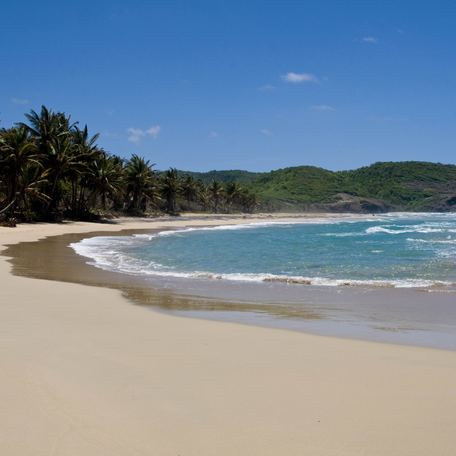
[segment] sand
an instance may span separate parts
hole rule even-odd
[[[383,455],[454,455],[456,451],[456,352],[316,336],[295,332],[170,316],[132,305],[117,290],[12,276],[9,263],[0,256],[0,454],[11,456],[46,455],[85,456],[150,455],[154,456],[295,455]],[[151,227],[223,222],[198,218],[173,222],[125,221],[114,226],[80,223],[22,225],[15,229],[0,228],[0,246],[64,233]]]

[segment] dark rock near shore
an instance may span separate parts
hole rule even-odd
[[[390,205],[381,200],[369,198],[358,197],[358,196],[345,193],[339,193],[334,196],[333,201],[316,205],[313,206],[317,210],[332,212],[342,212],[365,213],[384,213],[395,209]]]

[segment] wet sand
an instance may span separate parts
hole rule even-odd
[[[456,446],[454,427],[456,416],[456,352],[317,336],[296,332],[172,316],[129,304],[120,290],[15,276],[10,273],[12,267],[3,256],[0,260],[0,363],[3,369],[0,384],[0,453],[11,455],[250,455],[254,454],[271,455],[452,455]],[[25,225],[15,229],[0,228],[0,246],[62,234],[158,228],[157,222],[126,221],[122,224],[105,226],[81,223],[58,225]],[[39,267],[46,273],[56,252],[48,247]],[[73,281],[80,281],[82,270],[91,271],[85,266],[73,269]],[[163,297],[172,299],[173,293],[162,289]],[[163,228],[177,222],[158,221]],[[206,219],[190,223],[213,223]]]
[[[121,291],[125,297],[136,304],[176,315],[225,321],[307,332],[315,334],[456,350],[456,293],[445,290],[401,289],[377,287],[327,287],[278,283],[247,283],[208,279],[192,279],[157,277],[143,277],[107,271],[90,265],[90,260],[76,254],[69,245],[87,237],[113,235],[108,231],[97,231],[89,233],[53,236],[33,242],[13,244],[2,253],[10,258],[14,274],[28,277],[108,287]],[[156,229],[140,230],[122,230],[117,234],[123,236],[161,231]]]

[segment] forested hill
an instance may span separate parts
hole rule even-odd
[[[381,212],[389,210],[426,211],[447,211],[456,210],[456,166],[437,163],[409,161],[407,162],[381,162],[354,170],[335,172],[316,167],[304,166],[286,168],[263,173],[256,173],[238,170],[220,171],[212,171],[205,173],[185,172],[207,183],[215,179],[224,182],[237,182],[256,193],[262,210],[321,210],[367,212]]]
[[[180,171],[174,168],[163,171],[155,170],[150,160],[135,154],[126,159],[110,153],[97,144],[99,134],[91,135],[86,125],[82,129],[65,112],[56,112],[43,105],[38,113],[33,110],[25,114],[25,122],[18,122],[10,128],[0,128],[0,224],[14,225],[17,220],[22,221],[76,219],[96,219],[103,216],[156,214],[160,213],[177,214],[181,212],[219,212],[290,211],[381,212],[398,210],[413,211],[456,211],[456,166],[424,162],[402,162],[376,163],[370,166],[348,171],[332,171],[310,166],[291,167],[262,173],[235,170],[200,173]]]

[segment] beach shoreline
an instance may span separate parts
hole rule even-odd
[[[128,304],[119,291],[105,288],[13,276],[6,257],[0,257],[0,338],[2,375],[0,399],[5,406],[0,414],[0,453],[11,455],[147,455],[252,455],[327,455],[451,455],[456,444],[453,429],[456,416],[456,352],[324,337],[282,330],[170,316]],[[187,226],[191,223],[205,224],[236,223],[270,220],[269,216],[232,218],[223,216],[149,220],[126,219],[116,224],[77,223],[20,225],[17,229],[0,228],[0,247],[21,242],[33,242],[44,237],[68,234]]]
[[[82,240],[108,236],[117,239],[124,237],[151,235],[169,231],[208,228],[206,224],[202,225],[200,220],[190,220],[184,227],[162,226],[160,220],[148,220],[153,225],[146,229],[122,229],[114,233],[109,231],[94,231],[75,234],[61,234],[36,241],[11,245],[4,252],[13,266],[12,271],[15,275],[111,288],[119,291],[132,303],[173,315],[222,321],[305,332],[312,334],[452,350],[456,350],[454,331],[456,324],[456,309],[454,305],[454,293],[426,289],[356,286],[324,286],[276,282],[241,282],[218,280],[211,278],[183,278],[130,274],[95,266],[91,259],[76,253],[72,246]],[[298,219],[276,219],[265,222],[255,219],[244,225],[244,219],[225,219],[218,220],[225,225],[249,226],[273,223],[293,223]],[[297,221],[312,222],[312,218]],[[209,223],[218,221],[215,216]],[[43,258],[47,259],[43,268]],[[151,227],[155,224],[162,227]]]

